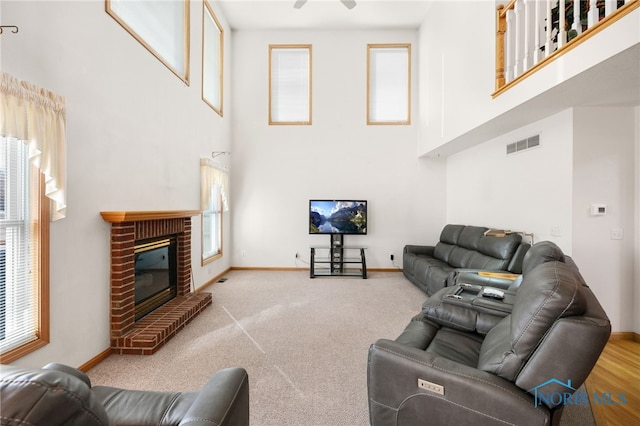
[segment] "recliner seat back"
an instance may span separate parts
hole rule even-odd
[[[518,265],[512,265],[512,260],[522,241],[521,234],[509,234],[503,237],[488,236],[484,235],[488,228],[483,227],[447,224],[442,230],[439,242],[435,245],[434,258],[442,261],[455,268],[498,270],[507,270],[511,267],[517,269],[513,272],[520,273]]]
[[[105,409],[91,391],[90,384],[75,376],[45,369],[34,370],[11,366],[1,366],[4,371],[0,383],[0,394],[2,398],[2,424],[56,425],[82,426],[87,425],[109,425],[110,421]]]
[[[572,262],[546,261],[526,271],[522,284],[519,288],[511,314],[499,322],[486,336],[480,350],[478,368],[509,380],[525,391],[533,391],[537,386],[550,382],[544,387],[547,392],[564,392],[563,383],[581,384],[587,377],[608,339],[610,332],[610,323],[604,311]],[[576,360],[574,356],[571,362],[563,362],[562,357],[568,348],[583,346],[581,356]],[[553,408],[555,402],[549,401],[549,407]],[[585,341],[589,341],[590,345],[579,345]]]

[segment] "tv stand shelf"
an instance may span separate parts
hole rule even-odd
[[[365,251],[365,247],[354,247],[338,245],[330,246],[317,246],[311,247],[310,262],[310,278],[314,278],[317,276],[351,276],[367,279]],[[321,269],[316,269],[316,265],[321,266]],[[348,267],[359,265],[361,267]]]

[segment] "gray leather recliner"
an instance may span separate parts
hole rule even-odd
[[[524,267],[523,279],[510,302],[509,311],[488,330],[477,330],[477,317],[464,312],[439,314],[440,318],[429,317],[424,313],[414,318],[395,341],[380,339],[369,348],[368,385],[370,421],[373,426],[388,425],[449,425],[471,424],[494,425],[543,425],[558,424],[564,406],[561,398],[536,398],[537,392],[567,394],[580,387],[595,364],[610,335],[610,322],[605,312],[571,260],[560,255],[560,260],[536,261],[532,268]]]
[[[232,425],[249,425],[249,388],[247,372],[241,368],[228,368],[215,373],[199,392],[158,392],[121,389],[103,386],[92,387],[89,377],[80,370],[61,364],[51,363],[40,369],[29,369],[13,366],[2,366],[0,373],[0,400],[2,408],[0,418],[1,425],[41,425],[45,426],[66,425],[187,425],[191,426]]]

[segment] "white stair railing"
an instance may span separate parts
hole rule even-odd
[[[498,6],[497,12],[496,35],[496,96],[507,88],[538,68],[562,51],[572,47],[574,41],[595,33],[640,6],[640,0],[512,0],[507,4]]]

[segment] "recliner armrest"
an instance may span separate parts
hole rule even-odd
[[[183,426],[211,426],[211,424],[241,426],[249,425],[249,389],[248,374],[244,368],[235,367],[221,370],[214,374],[200,391],[197,397],[179,424]]]
[[[89,377],[82,371],[72,367],[59,363],[49,363],[42,368],[45,370],[52,370],[62,372],[73,376],[83,381],[90,388],[92,387]]]
[[[504,291],[504,299],[500,300],[484,297],[483,293],[488,287],[460,284],[452,287],[446,287],[434,294],[422,304],[422,314],[430,320],[440,325],[468,332],[475,332],[485,335],[499,322],[505,317],[511,313],[515,297],[514,293]]]
[[[434,250],[435,250],[435,246],[412,245],[405,245],[404,249],[404,253],[409,253],[417,255],[432,256],[433,256]]]
[[[494,375],[438,356],[428,352],[402,345],[382,338],[370,347],[368,365],[368,384],[370,419],[372,426],[380,426],[404,424],[451,424],[455,413],[455,424],[472,424],[495,425],[508,423],[522,425],[539,425],[548,424],[551,414],[546,406],[535,407],[533,397],[510,382]],[[418,380],[427,381],[426,388],[418,386]],[[442,389],[442,394],[430,389],[438,389]]]

